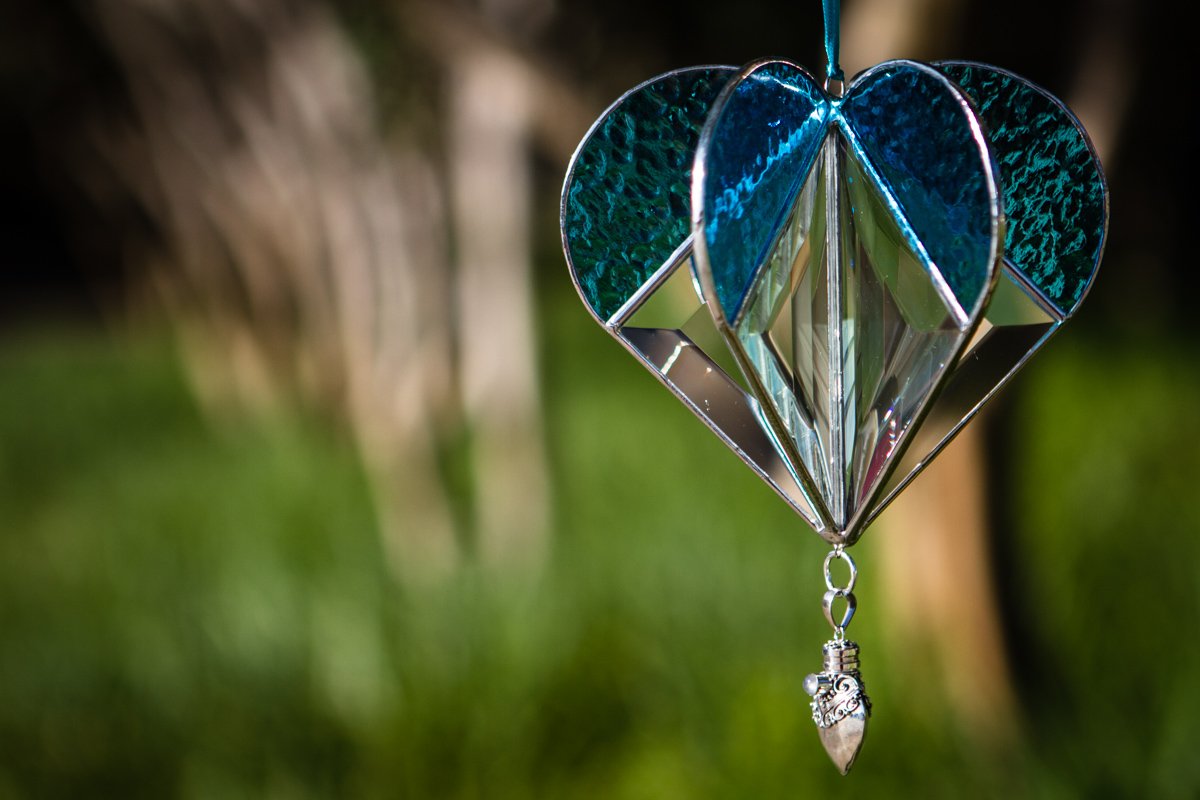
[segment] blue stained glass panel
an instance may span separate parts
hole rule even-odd
[[[831,105],[820,88],[804,69],[787,62],[777,61],[762,63],[734,87],[723,104],[714,110],[715,118],[699,157],[704,159],[703,182],[698,191],[703,209],[703,234],[716,295],[725,318],[732,321],[738,317],[757,272],[778,235],[824,140]]]
[[[932,263],[967,316],[971,314],[988,289],[992,270],[992,238],[998,212],[988,174],[995,174],[988,152],[972,127],[973,114],[950,84],[932,68],[912,62],[887,62],[858,78],[839,107],[840,116],[859,153],[882,179]]]

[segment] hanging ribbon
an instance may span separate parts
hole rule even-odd
[[[825,35],[825,49],[827,61],[827,68],[826,73],[829,79],[844,80],[844,74],[839,64],[840,46],[840,0],[823,0]]]

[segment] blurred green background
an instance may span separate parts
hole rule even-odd
[[[818,744],[801,686],[829,632],[819,612],[821,541],[589,318],[572,289],[557,243],[557,192],[568,156],[591,119],[630,84],[677,65],[744,62],[768,53],[820,64],[820,3],[323,0],[116,0],[54,4],[8,0],[0,8],[0,173],[4,188],[0,342],[0,797],[770,798],[775,797],[1200,797],[1200,513],[1193,498],[1200,471],[1200,368],[1186,212],[1196,166],[1170,120],[1194,99],[1174,85],[1191,45],[1163,2],[982,3],[977,0],[846,0],[843,52],[849,72],[885,57],[967,57],[996,63],[1038,81],[1070,102],[1095,136],[1112,185],[1112,231],[1100,277],[1081,313],[998,400],[949,471],[917,481],[924,501],[887,514],[854,551],[862,573],[855,630],[875,711],[865,750],[848,779],[838,776]],[[937,520],[941,501],[967,510]]]

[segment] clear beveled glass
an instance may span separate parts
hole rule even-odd
[[[685,254],[676,263],[665,265],[660,280],[629,311],[627,318],[613,326],[615,334],[646,364],[753,469],[811,525],[818,526],[819,521],[791,463],[783,456],[770,427],[763,423],[760,405],[741,382],[742,370],[717,327],[696,285]]]
[[[920,417],[966,335],[931,279],[925,258],[910,247],[876,181],[860,165],[837,130],[828,135],[822,154],[800,190],[779,235],[756,277],[740,319],[734,322],[734,339],[777,420],[837,530],[844,531],[863,515],[890,468],[908,431]]]

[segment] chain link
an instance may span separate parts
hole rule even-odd
[[[857,603],[853,590],[857,581],[857,568],[855,562],[845,551],[844,546],[836,545],[826,557],[823,566],[824,577],[827,590],[823,596],[822,607],[826,618],[834,631],[834,640],[840,642],[845,640],[845,631],[855,614]],[[836,587],[830,569],[831,565],[834,560],[843,560],[847,563],[850,573],[847,585],[843,587]],[[833,603],[839,599],[845,600],[846,607],[839,619],[834,617]]]
[[[836,545],[824,559],[823,569],[826,586],[829,591],[836,591],[840,589],[848,593],[853,591],[857,580],[857,567],[854,561],[841,545]],[[835,586],[830,569],[833,560],[843,560],[847,563],[850,573],[848,584],[844,587]]]

